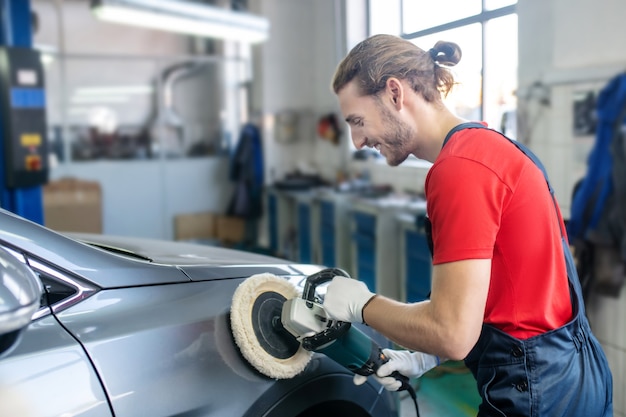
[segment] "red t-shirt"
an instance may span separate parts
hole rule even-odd
[[[564,230],[560,213],[558,215],[541,170],[525,155],[497,132],[485,129],[469,128],[454,133],[445,145],[428,173],[425,184],[428,215],[431,221],[434,246],[433,265],[468,259],[492,259],[491,278],[483,321],[519,339],[525,339],[562,326],[571,319],[572,313],[567,275],[559,227]]]

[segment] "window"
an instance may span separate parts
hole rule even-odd
[[[435,1],[423,0],[402,0],[402,34],[409,34],[426,30],[471,16],[478,15],[481,11],[481,0],[439,0]]]
[[[49,307],[56,313],[69,307],[87,298],[96,293],[100,289],[93,285],[62,273],[42,262],[29,257],[28,264],[38,276],[42,282],[44,289],[44,294],[42,294],[41,306],[38,312],[35,314],[34,319],[42,317],[50,312]]]
[[[443,31],[410,40],[424,50],[429,50],[439,39],[457,43],[461,48],[463,55],[461,61],[453,69],[456,79],[459,83],[445,100],[449,108],[454,109],[455,113],[461,117],[473,120],[481,119],[480,111],[482,58],[481,41],[481,27],[479,23],[473,24]]]
[[[446,99],[446,104],[461,117],[474,120],[484,120],[493,128],[501,131],[512,138],[516,138],[515,119],[517,76],[517,17],[515,9],[517,0],[378,0],[369,0],[369,34],[384,33],[397,34],[426,50],[431,48],[439,40],[456,42],[461,48],[463,56],[459,64],[452,69],[459,84]],[[401,19],[391,19],[395,12]]]

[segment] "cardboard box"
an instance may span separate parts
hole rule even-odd
[[[102,194],[100,184],[94,181],[85,181],[74,178],[64,178],[52,181],[43,186],[44,225],[54,230],[67,232],[102,233]]]
[[[217,237],[220,242],[227,244],[239,243],[244,241],[246,233],[245,234],[246,224],[245,219],[237,217],[222,215],[217,216]]]
[[[174,218],[174,236],[176,240],[199,240],[216,239],[217,235],[217,227],[216,214],[209,212],[202,212],[198,213],[193,213],[176,215]]]

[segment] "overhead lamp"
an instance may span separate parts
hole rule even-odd
[[[183,0],[92,0],[91,9],[94,15],[101,20],[124,24],[199,36],[252,43],[259,43],[265,41],[269,35],[269,22],[266,18],[243,12],[230,10],[200,3]]]

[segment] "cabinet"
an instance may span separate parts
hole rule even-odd
[[[294,202],[293,207],[295,219],[295,229],[293,232],[296,243],[294,260],[304,264],[317,263],[318,256],[316,252],[317,242],[317,234],[312,232],[319,228],[318,215],[317,210],[314,210],[316,191],[293,191],[288,194],[293,198]]]
[[[267,188],[267,220],[270,250],[279,256],[302,263],[317,263],[319,257],[316,253],[318,236],[315,232],[319,227],[317,210],[314,209],[316,193],[311,191],[280,190],[273,188]]]
[[[351,275],[350,237],[349,204],[347,196],[336,193],[324,193],[319,196],[316,206],[319,218],[319,227],[317,231],[318,252],[319,256],[319,263],[328,267],[337,267],[343,269]]]
[[[325,201],[323,200],[319,202],[320,218],[319,240],[320,242],[320,257],[321,264],[331,267],[337,266],[337,252],[336,254],[337,245],[335,237],[335,229],[336,225],[335,216],[335,205],[330,201]]]
[[[278,207],[277,196],[273,193],[269,193],[267,197],[267,206],[268,212],[267,216],[268,220],[268,228],[269,248],[273,254],[279,254],[279,242],[278,235],[279,237],[278,226]]]
[[[425,214],[421,213],[414,214],[410,213],[397,215],[401,230],[400,237],[400,252],[402,253],[400,265],[400,292],[402,301],[411,302],[416,302],[428,299],[431,288],[432,262],[424,227]]]
[[[311,205],[307,202],[298,201],[297,206],[297,215],[298,229],[297,233],[298,239],[298,261],[302,263],[312,263],[313,256],[312,251],[312,244],[311,223],[312,219],[311,212]]]
[[[267,188],[267,207],[268,209],[267,220],[269,243],[272,252],[279,256],[292,260],[296,260],[298,243],[296,240],[296,212],[295,214],[296,200],[290,193],[271,188]]]
[[[353,213],[353,224],[354,230],[353,237],[356,263],[355,268],[355,273],[357,278],[365,283],[371,291],[378,292],[376,277],[377,256],[376,251],[376,216],[372,214],[357,211]]]
[[[402,301],[413,302],[425,300],[430,292],[432,268],[431,258],[424,230],[425,202],[387,204],[382,200],[355,198],[351,195],[322,190],[310,191],[286,191],[269,189],[267,202],[270,246],[273,252],[288,259],[305,264],[316,264],[344,269],[349,275],[364,282],[371,291]]]
[[[396,209],[388,207],[380,206],[375,203],[368,204],[357,201],[354,206],[350,216],[352,228],[351,242],[352,252],[352,267],[349,272],[356,278],[366,283],[371,291],[396,299],[400,298],[399,261],[399,253],[398,224],[395,219]]]

